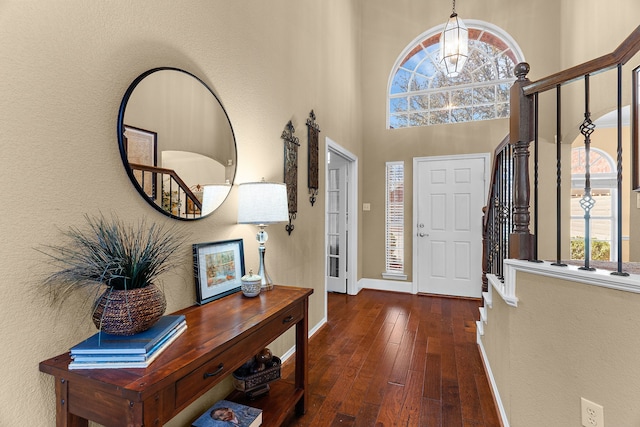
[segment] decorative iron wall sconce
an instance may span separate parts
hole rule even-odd
[[[290,120],[285,127],[281,137],[284,141],[284,179],[287,189],[287,193],[289,217],[289,224],[285,227],[289,235],[290,235],[294,228],[292,221],[296,218],[297,210],[297,182],[298,160],[298,148],[300,144],[298,138],[294,136],[295,128]]]
[[[319,188],[318,168],[319,162],[319,136],[320,130],[319,125],[315,122],[316,118],[314,111],[312,109],[306,122],[308,129],[308,185],[311,205],[313,206],[316,200]]]
[[[632,172],[633,176],[632,187],[635,192],[640,192],[640,65],[632,70],[632,116],[631,125],[632,135],[631,139],[632,149]]]

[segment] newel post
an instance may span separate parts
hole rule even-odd
[[[534,111],[533,98],[525,95],[522,88],[531,82],[526,76],[530,69],[529,63],[520,63],[515,66],[514,72],[517,78],[510,91],[510,142],[512,146],[513,160],[513,229],[509,240],[510,258],[529,260],[533,258],[534,235],[529,232],[530,216],[529,208],[530,198],[530,188],[529,169],[530,143],[533,139]]]

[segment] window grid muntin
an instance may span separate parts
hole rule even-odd
[[[436,89],[417,91],[411,92],[400,95],[390,96],[390,106],[392,103],[407,105],[405,110],[390,112],[390,124],[399,119],[403,116],[407,122],[417,122],[411,118],[417,115],[425,116],[431,124],[452,123],[466,121],[472,121],[475,114],[486,107],[493,108],[494,113],[492,118],[509,118],[509,100],[504,101],[502,96],[506,92],[503,88],[510,88],[511,80],[501,80],[491,84],[479,83],[462,85],[449,87],[443,90],[434,90]],[[452,92],[457,92],[467,90],[473,91],[470,97],[471,103],[463,103],[457,104],[455,108],[447,107],[447,102],[451,106],[451,96]],[[477,102],[476,98],[473,94],[475,89],[484,89],[492,88],[493,92],[494,102]],[[452,110],[471,108],[472,114],[472,120],[453,120]],[[448,119],[444,122],[440,121],[434,123],[431,119],[431,113],[435,113],[440,116],[445,111]],[[427,106],[422,108],[415,108],[417,98],[421,98],[426,100]],[[432,105],[436,96],[446,99],[445,104]],[[486,120],[484,119],[474,119],[477,120]],[[419,126],[419,124],[413,126]]]
[[[459,78],[453,79],[446,78],[439,68],[436,56],[439,46],[438,34],[428,35],[415,45],[394,71],[388,95],[388,128],[410,127],[453,122],[484,120],[509,117],[509,90],[514,79],[513,67],[518,61],[516,52],[517,46],[510,46],[506,40],[488,29],[469,26],[470,34],[470,58],[465,69]],[[457,117],[454,111],[443,113],[443,109],[434,112],[436,119],[432,118],[431,109],[421,109],[410,111],[411,96],[422,95],[426,92],[436,93],[442,91],[449,91],[454,87],[480,87],[495,86],[493,109],[487,110],[488,104],[482,105],[471,100],[463,105],[456,105],[456,109],[469,113],[466,119]],[[437,70],[432,76],[420,72],[427,60],[432,64],[432,69]],[[488,74],[498,78],[489,81],[479,72],[484,66],[491,69]],[[407,109],[399,110],[398,105],[406,105]],[[418,84],[414,83],[417,75],[420,80]],[[424,82],[428,82],[428,88],[424,89]],[[466,84],[455,84],[466,80]],[[403,103],[397,100],[404,98]],[[474,67],[471,71],[468,66]]]

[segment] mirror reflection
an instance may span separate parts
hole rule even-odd
[[[215,94],[198,78],[183,70],[165,67],[147,71],[137,78],[128,89],[121,105],[118,121],[120,152],[127,172],[140,194],[156,209],[174,218],[188,220],[201,218],[211,213],[224,202],[231,188],[236,170],[236,146],[232,127],[225,111]]]

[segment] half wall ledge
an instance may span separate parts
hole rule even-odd
[[[487,274],[488,281],[491,285],[490,290],[495,290],[509,306],[517,307],[518,299],[516,293],[517,272],[524,272],[571,281],[627,292],[640,293],[640,274],[631,274],[627,277],[612,275],[610,270],[597,269],[593,271],[580,270],[578,266],[570,265],[563,267],[553,265],[547,261],[541,263],[512,259],[506,259],[504,263],[505,269],[504,282],[498,279],[495,275]]]

